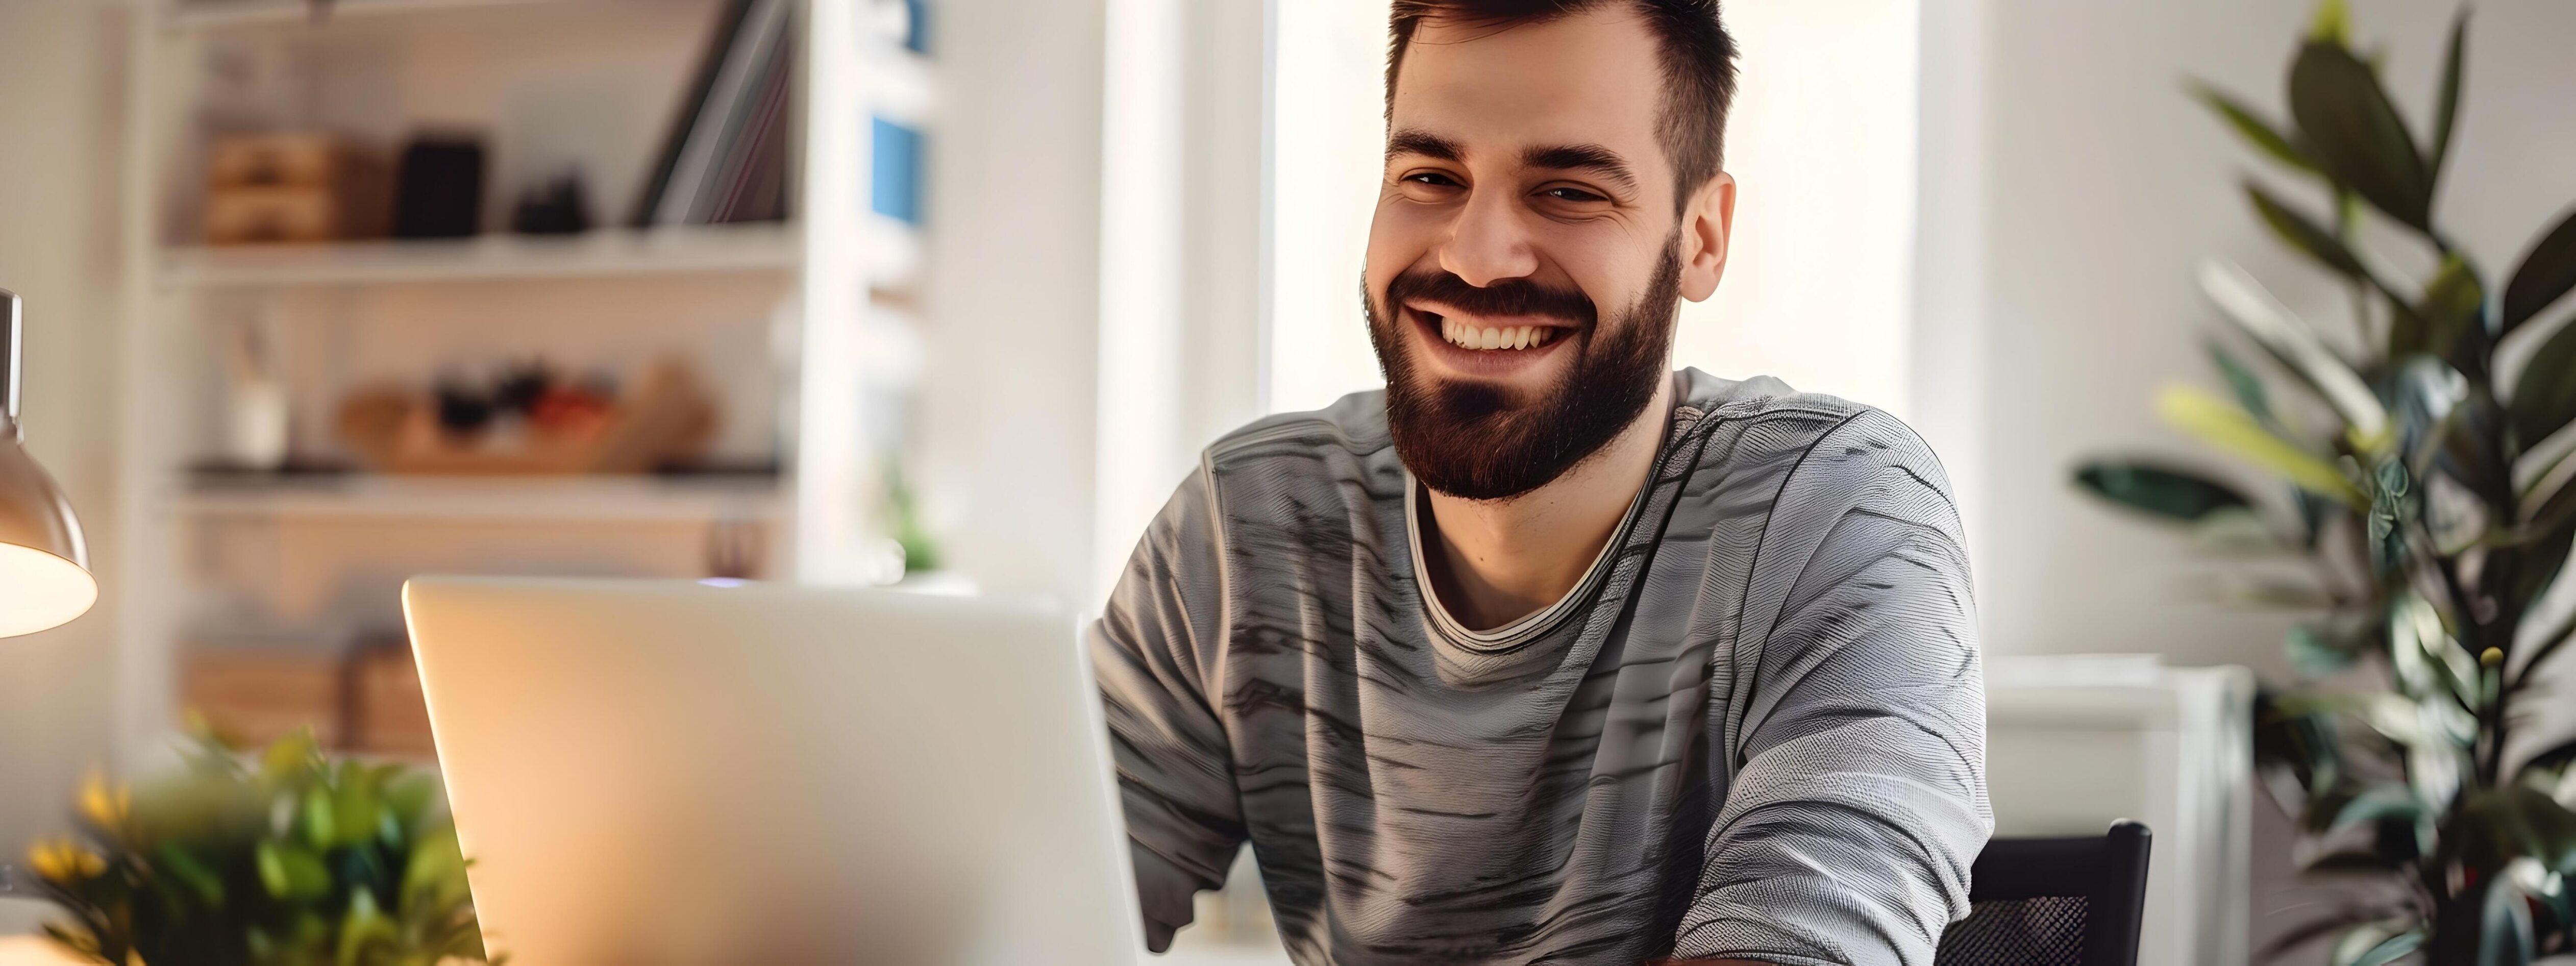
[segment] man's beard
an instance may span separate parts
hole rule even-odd
[[[1604,323],[1590,299],[1578,290],[1548,288],[1520,278],[1478,288],[1443,270],[1410,270],[1391,281],[1384,305],[1363,291],[1372,342],[1387,380],[1387,414],[1397,455],[1418,480],[1439,493],[1476,501],[1514,498],[1552,482],[1604,448],[1634,421],[1654,397],[1658,380],[1665,378],[1679,293],[1678,233],[1667,245],[1650,286],[1614,320]],[[1413,298],[1429,299],[1471,316],[1542,315],[1575,323],[1571,361],[1559,382],[1530,398],[1493,383],[1470,379],[1440,379],[1419,372],[1404,329],[1411,325],[1397,309]]]

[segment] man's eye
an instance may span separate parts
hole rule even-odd
[[[1607,198],[1599,194],[1578,188],[1561,186],[1548,189],[1542,193],[1555,199],[1569,202],[1588,203],[1607,201]]]
[[[1456,182],[1445,175],[1435,172],[1422,172],[1405,176],[1402,180],[1413,183],[1436,186],[1456,186]]]

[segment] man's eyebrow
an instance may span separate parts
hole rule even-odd
[[[1407,129],[1394,132],[1389,138],[1385,154],[1390,160],[1402,154],[1416,154],[1455,163],[1463,160],[1464,153],[1456,143],[1446,138],[1416,129]]]
[[[1615,152],[1596,144],[1530,147],[1523,153],[1522,162],[1526,167],[1559,170],[1587,170],[1615,183],[1624,190],[1634,190],[1637,185],[1636,178],[1623,158]]]

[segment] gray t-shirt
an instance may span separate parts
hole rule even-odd
[[[1967,909],[1969,867],[1992,827],[1984,779],[1983,693],[1964,540],[1940,465],[1916,435],[1884,412],[1762,379],[1735,383],[1685,369],[1654,473],[1587,577],[1558,605],[1487,634],[1460,627],[1421,582],[1416,488],[1389,441],[1382,392],[1352,394],[1324,411],[1267,417],[1213,444],[1143,538],[1092,637],[1149,941],[1159,951],[1191,916],[1193,892],[1219,885],[1239,845],[1251,841],[1286,948],[1304,966],[1412,963],[1639,963],[1655,957],[1743,957],[1791,966],[1929,964],[1940,932]]]

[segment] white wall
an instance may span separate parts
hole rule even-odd
[[[1361,297],[1362,260],[1381,177],[1385,130],[1382,112],[1388,0],[1276,0],[1274,42],[1277,52],[1273,89],[1272,190],[1269,313],[1266,360],[1269,411],[1322,409],[1343,394],[1384,383],[1367,336]]]
[[[25,298],[26,383],[23,403],[28,451],[58,479],[87,526],[93,569],[113,567],[112,482],[117,396],[112,382],[116,324],[116,167],[100,160],[113,157],[122,118],[117,55],[122,29],[107,4],[77,0],[19,0],[0,4],[0,284]],[[64,827],[72,792],[84,770],[111,765],[114,651],[110,595],[83,618],[51,632],[0,640],[0,822],[0,865],[13,861],[32,836]]]
[[[2182,90],[2185,77],[2207,78],[2279,115],[2281,78],[2308,4],[2191,0],[2152,4],[2072,4],[2047,0],[1990,0],[1985,185],[1983,292],[1989,314],[1981,337],[1986,393],[1980,408],[1989,509],[1971,524],[1984,540],[1980,594],[1991,649],[2004,653],[2151,651],[2190,663],[2241,663],[2276,671],[2281,617],[2200,606],[2180,586],[2206,564],[2170,535],[2100,508],[2066,486],[2067,470],[2087,455],[2144,449],[2223,465],[2153,419],[2148,403],[2157,388],[2178,381],[2210,382],[2198,340],[2220,327],[2189,278],[2197,259],[2216,254],[2239,261],[2321,319],[2342,319],[2341,301],[2273,242],[2243,209],[2237,180],[2257,164]],[[2558,42],[2576,33],[2576,7],[2544,0],[2496,0],[2478,7],[2456,150],[2437,213],[2493,273],[2517,259],[2524,244],[2576,196],[2576,68]],[[2448,5],[2358,0],[2354,19],[2363,44],[2386,43],[2391,91],[2411,120],[2425,118]]]
[[[1097,606],[1091,594],[1098,317],[1103,5],[1096,0],[1031,4],[1004,0],[945,0],[935,6],[934,46],[940,101],[929,152],[930,273],[920,420],[925,508],[955,567],[994,591],[1054,594],[1079,606]]]
[[[1108,70],[1103,89],[1096,504],[1093,591],[1084,604],[1106,598],[1143,531],[1210,441],[1259,415],[1265,189],[1265,2],[1259,0],[1109,0],[1105,27]]]
[[[1728,122],[1726,168],[1739,182],[1732,251],[1724,279],[1709,301],[1682,304],[1674,348],[1674,366],[1694,366],[1727,378],[1774,375],[1803,391],[1835,394],[1910,416],[1908,356],[1913,314],[1911,276],[1915,219],[1917,4],[1909,0],[1740,0],[1725,5],[1728,27],[1739,42],[1739,92]]]
[[[2195,447],[2154,420],[2147,402],[2163,384],[2209,380],[2197,341],[2219,323],[2196,295],[2189,275],[2198,258],[2222,254],[2280,286],[2291,303],[2339,319],[2340,304],[2245,214],[2235,181],[2257,164],[2182,90],[2185,77],[2207,78],[2280,115],[2282,75],[2311,3],[2287,0],[2070,3],[2063,0],[1962,0],[1925,5],[1927,85],[1925,264],[1941,273],[1922,280],[1928,315],[1917,370],[1950,373],[1921,422],[1960,476],[1976,480],[1968,519],[1979,571],[1978,593],[1990,653],[2152,652],[2182,664],[2242,663],[2275,678],[2287,671],[2278,640],[2291,618],[2203,604],[2187,588],[2208,564],[2172,535],[2095,506],[2067,487],[2068,468],[2090,454],[2143,450],[2206,460]],[[2576,7],[2550,0],[2493,0],[2478,5],[2457,146],[2437,213],[2492,272],[2514,263],[2526,241],[2576,195],[2576,66],[2562,48],[2576,32]],[[2356,29],[2364,45],[2386,44],[2388,81],[2403,111],[2421,125],[2451,5],[2393,0],[2355,0]],[[2278,812],[2257,807],[2256,943],[2298,919],[2287,885]]]

